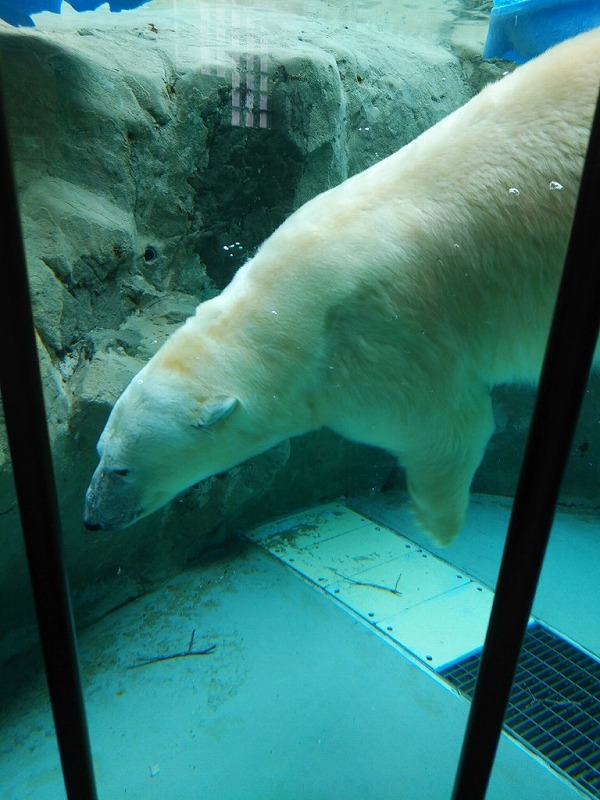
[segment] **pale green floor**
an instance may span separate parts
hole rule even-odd
[[[247,543],[237,552],[179,576],[157,591],[113,613],[83,634],[80,642],[90,729],[100,800],[380,800],[446,800],[450,794],[468,706],[426,667],[328,594],[255,544]],[[545,621],[598,652],[598,524],[587,519],[560,516],[550,549],[535,612]],[[21,697],[0,729],[0,800],[54,800],[64,797],[49,713],[31,698]],[[505,501],[474,497],[466,528],[455,544],[441,553],[442,558],[483,584],[494,583],[508,513]],[[510,739],[503,736],[487,800],[565,800],[582,795]],[[383,496],[353,502],[354,509],[400,530],[418,545],[436,551],[411,526],[397,496]],[[186,650],[194,630],[194,649],[216,645],[211,655],[182,658],[129,669],[137,660]]]

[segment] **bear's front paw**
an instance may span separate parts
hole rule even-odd
[[[451,544],[463,526],[464,520],[464,511],[457,511],[456,509],[448,511],[433,510],[422,506],[413,498],[411,505],[411,510],[415,520],[420,527],[429,535],[433,538],[438,545],[445,547]]]

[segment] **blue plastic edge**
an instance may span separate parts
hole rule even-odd
[[[0,0],[0,19],[15,27],[23,26],[30,27],[35,25],[31,15],[47,11],[57,14],[61,13],[62,0]],[[150,0],[110,0],[109,5],[110,11],[114,13],[124,10],[130,10],[146,4]],[[95,10],[102,5],[106,4],[107,0],[70,0],[70,4],[77,12]]]

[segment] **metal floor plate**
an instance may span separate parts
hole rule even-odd
[[[257,528],[248,534],[249,538],[328,593],[427,665],[437,671],[477,650],[483,643],[493,596],[490,590],[402,536],[337,503],[333,503],[307,510]]]

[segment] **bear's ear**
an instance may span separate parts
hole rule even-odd
[[[202,428],[209,427],[228,416],[235,408],[238,402],[236,398],[227,396],[218,396],[203,401],[200,406],[196,414],[196,426]]]

